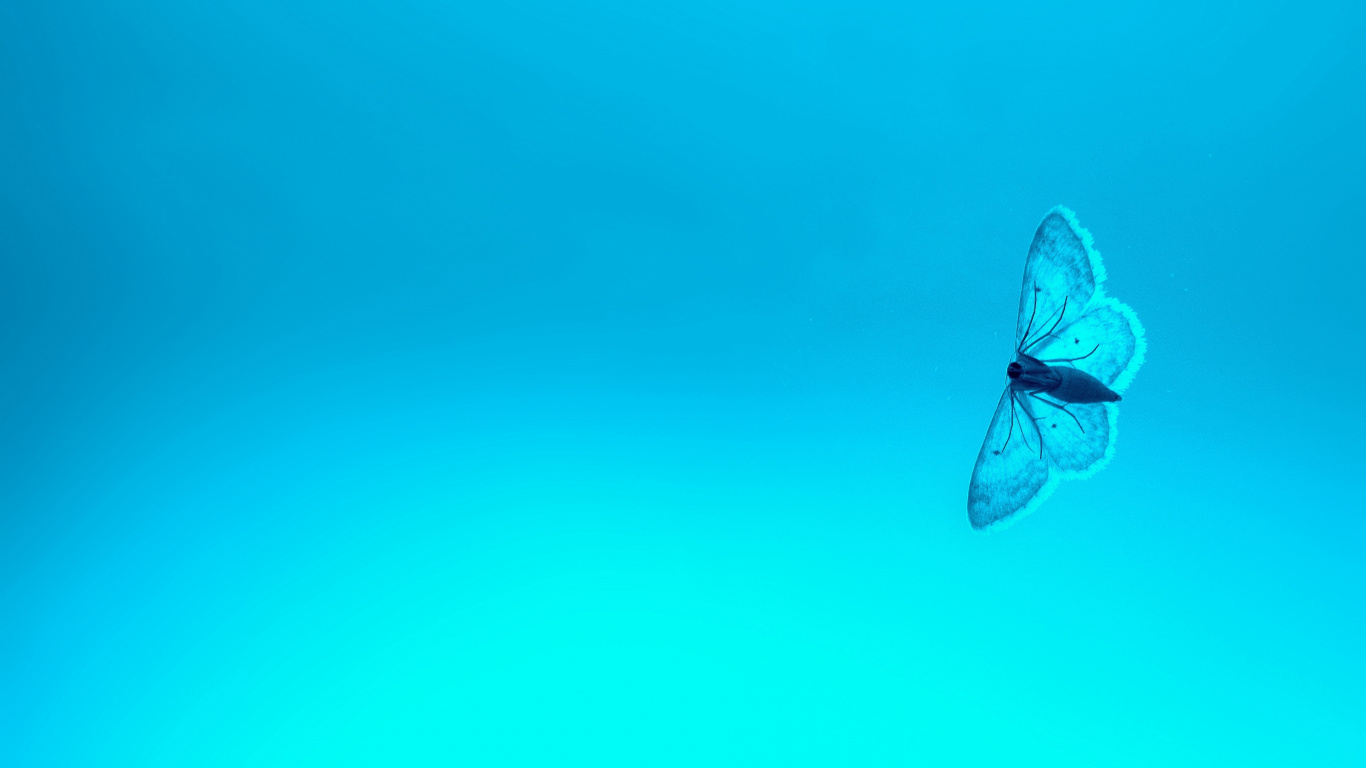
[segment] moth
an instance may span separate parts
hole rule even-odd
[[[1027,255],[1016,326],[1014,359],[1006,366],[1007,383],[991,421],[969,482],[968,521],[977,530],[1000,528],[1035,510],[1063,480],[1089,477],[1107,464],[1114,452],[1118,403],[1146,356],[1145,333],[1133,309],[1104,293],[1105,270],[1090,233],[1080,226],[1073,212],[1061,206],[1050,211],[1039,225]]]

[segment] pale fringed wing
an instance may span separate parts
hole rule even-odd
[[[971,477],[968,504],[969,519],[973,527],[980,530],[1004,520],[1022,511],[1029,511],[1043,501],[1056,480],[1050,481],[1048,464],[1040,456],[1039,443],[1028,415],[1021,408],[1013,408],[1011,392],[1008,387],[1001,397],[982,446]]]
[[[1091,237],[1077,222],[1071,211],[1060,206],[1049,212],[1037,229],[1027,257],[1017,318],[1016,341],[1017,348],[1023,344],[1027,334],[1035,339],[1062,314],[1066,303],[1066,317],[1074,316],[1090,302],[1104,278],[1104,271],[1098,256],[1090,246]]]
[[[968,505],[969,519],[973,527],[980,530],[995,526],[1032,511],[1046,499],[1061,480],[1086,477],[1102,468],[1113,455],[1116,407],[1109,403],[1067,405],[1065,411],[1043,403],[1027,394],[1017,394],[1013,417],[1011,393],[1007,387],[998,405],[975,465],[970,483]],[[1040,456],[1040,437],[1044,446]]]
[[[1041,418],[1037,423],[1043,437],[1045,458],[1058,479],[1073,479],[1091,474],[1103,467],[1113,451],[1115,405],[1106,403],[1084,404],[1066,404],[1066,411],[1033,400],[1032,405],[1035,415]]]
[[[1045,339],[1030,353],[1042,360],[1065,360],[1077,358],[1071,365],[1095,377],[1115,391],[1122,393],[1143,361],[1146,346],[1143,328],[1130,308],[1113,298],[1101,296],[1073,320],[1069,306],[1068,319],[1055,330],[1050,338]]]

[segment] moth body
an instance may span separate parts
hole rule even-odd
[[[1007,367],[1010,389],[1022,393],[1043,393],[1063,403],[1084,404],[1119,401],[1120,396],[1091,375],[1070,366],[1051,366],[1024,353],[1019,353],[1016,360]]]

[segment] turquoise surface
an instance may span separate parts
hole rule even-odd
[[[1366,25],[1354,2],[945,4],[816,2],[53,2],[0,4],[0,765],[11,766],[1357,765],[1366,763],[1366,532],[1362,212],[1366,207]],[[1039,219],[1057,203],[1075,210],[1106,260],[1108,292],[1133,307],[1147,328],[1148,360],[1123,399],[1115,460],[1091,480],[1063,484],[1039,511],[999,534],[975,534],[965,513],[968,478],[1010,362],[1023,259]]]

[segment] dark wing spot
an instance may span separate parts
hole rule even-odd
[[[995,455],[1000,455],[1001,451],[999,450],[994,450],[993,453]]]
[[[1051,425],[1053,429],[1054,428],[1057,428],[1057,424],[1055,423]]]
[[[1075,338],[1074,339],[1074,344],[1080,344],[1079,339]]]

